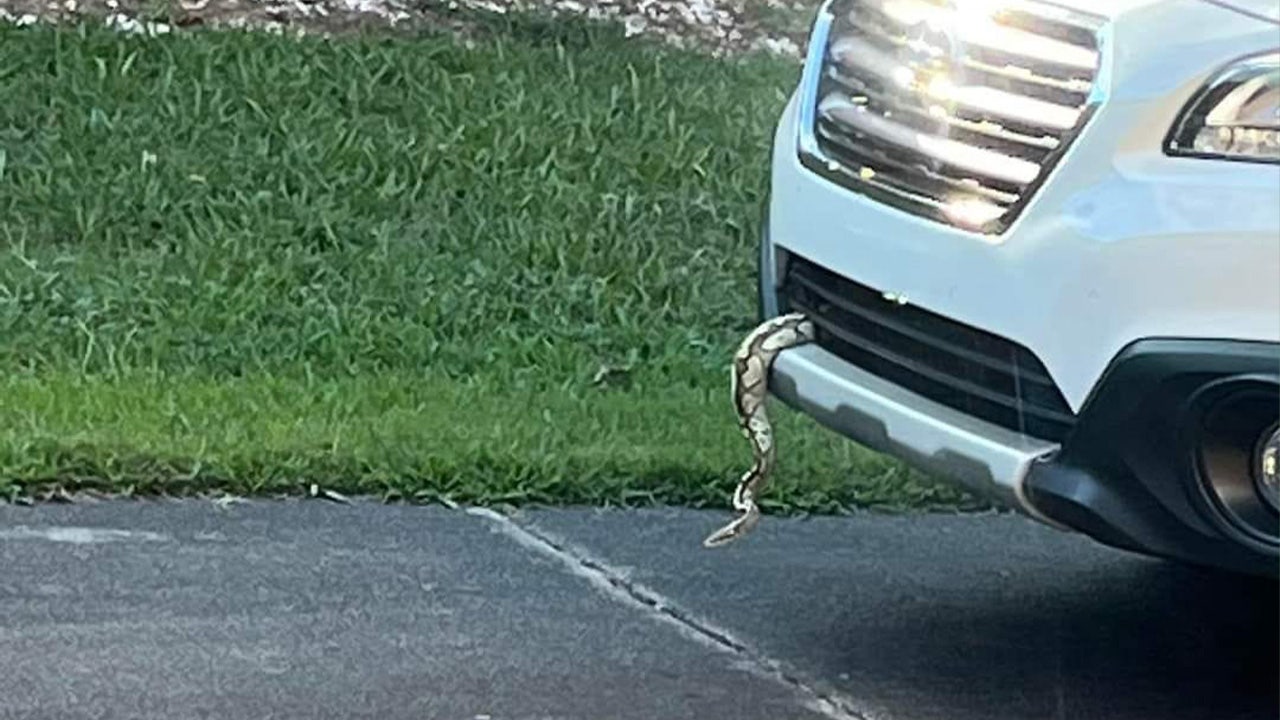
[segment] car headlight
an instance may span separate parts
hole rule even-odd
[[[1214,77],[1197,93],[1183,110],[1166,143],[1167,152],[1172,155],[1280,163],[1280,53],[1271,53],[1238,61]]]

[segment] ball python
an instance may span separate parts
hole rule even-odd
[[[707,537],[703,543],[705,547],[719,547],[746,535],[759,522],[760,512],[755,500],[775,466],[776,452],[771,423],[766,415],[765,403],[770,370],[777,355],[783,350],[814,341],[816,328],[804,314],[792,313],[772,318],[760,324],[745,337],[734,355],[731,370],[731,391],[734,408],[741,430],[751,444],[753,464],[741,477],[733,495],[732,504],[739,516]]]

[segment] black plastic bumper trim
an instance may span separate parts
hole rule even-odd
[[[1025,482],[1028,500],[1048,517],[1115,547],[1226,569],[1275,576],[1280,575],[1280,519],[1275,542],[1239,533],[1215,506],[1206,490],[1197,459],[1197,433],[1202,411],[1197,402],[1205,389],[1238,382],[1256,388],[1259,382],[1275,389],[1277,412],[1280,416],[1280,343],[1221,340],[1150,339],[1133,343],[1117,356],[1082,409],[1073,435],[1053,459],[1035,466]]]

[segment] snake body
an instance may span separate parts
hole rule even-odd
[[[767,416],[765,405],[770,370],[777,355],[783,350],[813,341],[815,334],[814,324],[804,314],[792,313],[770,319],[760,324],[745,337],[734,356],[731,372],[732,400],[741,430],[750,443],[754,458],[752,466],[741,476],[733,496],[732,506],[740,513],[738,517],[706,538],[703,544],[707,547],[718,547],[738,539],[752,530],[761,516],[755,499],[775,466],[776,452],[771,423]]]

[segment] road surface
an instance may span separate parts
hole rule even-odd
[[[220,718],[338,718],[498,720],[828,719],[945,720],[1045,719],[1224,720],[1277,718],[1277,585],[1139,558],[1008,515],[765,519],[754,534],[727,548],[704,550],[699,541],[728,517],[719,512],[550,510],[503,516],[489,511],[304,500],[255,501],[221,507],[207,501],[142,500],[0,508],[0,718]]]

